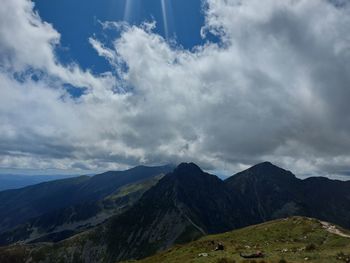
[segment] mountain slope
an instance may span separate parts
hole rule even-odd
[[[231,177],[225,180],[226,185],[231,189],[232,193],[239,193],[242,197],[242,201],[246,207],[249,207],[250,213],[250,217],[254,219],[255,223],[262,222],[276,218],[289,216],[299,214],[304,214],[303,208],[298,201],[303,199],[300,195],[303,182],[295,177],[292,173],[276,166],[268,162],[265,162],[254,166]]]
[[[122,213],[128,209],[149,189],[153,186],[161,179],[162,175],[158,175],[145,180],[123,186],[119,188],[113,193],[103,199],[94,202],[84,203],[57,210],[35,218],[10,230],[0,234],[0,245],[6,245],[20,241],[22,243],[49,242],[57,242],[98,225],[102,223],[111,217]]]
[[[309,178],[303,181],[303,187],[302,192],[305,204],[305,208],[307,216],[315,217],[322,220],[334,223],[346,228],[350,228],[350,181],[344,182],[342,181],[332,180],[322,177],[317,177],[313,178]]]
[[[242,197],[242,203],[249,208],[249,216],[257,223],[279,218],[295,215],[300,215],[317,218],[337,224],[350,229],[350,182],[345,182],[319,177],[310,178],[303,180],[297,178],[291,172],[280,168],[270,163],[266,162],[254,166],[227,179],[225,182],[234,194],[239,193]]]
[[[345,258],[350,256],[350,238],[348,231],[338,230],[345,235],[332,233],[332,229],[337,227],[328,225],[315,219],[299,217],[287,218],[252,226],[223,234],[207,236],[197,241],[184,245],[173,247],[167,251],[136,262],[142,263],[165,262],[170,263],[185,262],[205,262],[209,263],[226,262],[249,262],[240,257],[240,253],[247,254],[254,253],[258,250],[262,251],[266,256],[262,259],[256,259],[258,263],[259,261],[268,263],[277,262],[282,259],[289,263],[311,262],[324,263],[333,263],[346,262]],[[225,246],[223,251],[213,251],[219,242]],[[205,256],[199,256],[204,253],[208,255]]]
[[[139,166],[126,171],[110,172],[105,173],[91,177],[85,176],[69,179],[60,180],[27,187],[22,189],[0,192],[0,198],[2,201],[0,204],[0,234],[12,230],[13,228],[22,224],[32,224],[44,223],[43,227],[47,227],[46,223],[53,225],[68,223],[64,220],[78,213],[82,218],[77,219],[85,219],[93,217],[100,209],[99,207],[104,199],[125,185],[142,181],[158,175],[166,173],[172,169],[170,166],[152,167]]]
[[[235,200],[227,190],[225,184],[215,176],[204,173],[198,166],[192,164],[181,164],[176,169],[161,180],[158,184],[145,194],[135,206],[124,214],[114,219],[111,223],[108,230],[108,249],[113,259],[137,258],[149,255],[159,250],[164,249],[175,243],[186,242],[208,233],[215,233],[229,230],[243,224],[246,219],[242,217],[243,213],[235,205]]]

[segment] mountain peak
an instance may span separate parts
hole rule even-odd
[[[288,171],[275,165],[270,162],[263,162],[258,164],[257,164],[241,172],[240,172],[229,178],[225,181],[231,182],[233,180],[240,178],[262,178],[269,179],[276,178],[274,179],[283,178],[295,178],[295,175]]]
[[[266,162],[262,162],[255,165],[256,166],[273,166],[277,167],[277,166],[268,161],[264,161]]]
[[[273,164],[270,162],[263,162],[253,166],[245,171],[244,171],[241,173],[247,172],[251,172],[257,175],[276,174],[291,174],[290,172]]]
[[[203,172],[200,167],[195,164],[191,162],[192,163],[182,163],[177,166],[174,171],[174,173],[201,173]]]
[[[252,166],[252,168],[255,167],[274,167],[281,168],[269,161],[263,161],[265,162],[258,163]]]
[[[259,163],[249,168],[248,170],[258,170],[262,169],[267,170],[283,170],[283,169],[277,166],[270,162],[266,161],[266,162]]]

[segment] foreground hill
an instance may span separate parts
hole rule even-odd
[[[175,246],[165,252],[156,255],[142,260],[137,261],[137,263],[144,263],[165,262],[169,263],[188,262],[198,263],[203,262],[209,263],[258,262],[275,263],[279,262],[298,263],[302,262],[333,263],[349,262],[350,258],[350,232],[343,230],[324,222],[315,219],[300,217],[292,217],[285,219],[277,220],[218,235],[210,235],[188,244]],[[265,254],[264,258],[249,261],[240,257],[240,253],[245,254],[254,253],[258,250]],[[224,251],[213,251],[219,242],[224,245]]]

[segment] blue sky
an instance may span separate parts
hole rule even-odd
[[[233,173],[263,161],[269,161],[300,174],[315,175],[348,175],[350,159],[350,109],[348,99],[350,95],[350,5],[344,0],[299,0],[295,1],[227,0],[112,0],[99,1],[61,0],[3,0],[0,6],[0,170],[31,171],[67,171],[76,174],[94,171],[122,169],[141,164],[148,165],[187,162],[194,162],[205,169]]]
[[[112,39],[113,33],[109,32],[103,31],[99,21],[103,22],[108,21],[124,21],[125,18],[128,23],[138,25],[145,21],[157,21],[157,26],[155,32],[165,37],[165,31],[161,0],[129,0],[130,4],[130,14],[125,14],[127,1],[125,0],[103,0],[105,1],[91,0],[86,1],[80,0],[35,0],[35,8],[39,13],[42,19],[52,24],[61,34],[61,47],[56,50],[61,61],[65,63],[75,61],[84,69],[91,69],[97,73],[101,73],[110,70],[110,66],[106,60],[98,56],[96,52],[91,46],[88,41],[89,37],[94,35],[108,40]],[[177,44],[182,45],[185,49],[190,49],[203,43],[200,33],[201,28],[204,24],[204,17],[201,0],[180,0],[172,1],[166,0],[167,23],[170,39],[176,39]]]

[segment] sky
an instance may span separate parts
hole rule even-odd
[[[203,168],[229,174],[263,161],[269,161],[301,175],[322,175],[337,178],[350,175],[350,38],[350,5],[344,0],[289,0],[285,1],[265,0],[147,0],[74,0],[3,0],[0,9],[0,171],[19,170],[50,170],[77,173],[126,168],[140,164],[152,165],[193,161]]]

